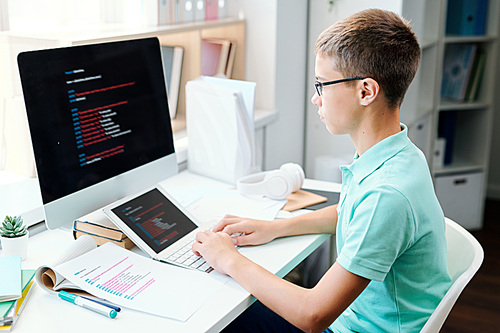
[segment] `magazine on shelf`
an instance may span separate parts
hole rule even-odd
[[[477,50],[477,45],[473,44],[451,44],[446,47],[443,68],[443,74],[441,90],[441,97],[455,101],[462,102],[466,99],[465,98]]]

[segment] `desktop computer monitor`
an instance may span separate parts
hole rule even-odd
[[[47,228],[54,229],[63,225],[70,225],[74,220],[130,194],[137,192],[173,175],[178,172],[169,113],[160,46],[157,37],[134,40],[87,45],[19,53],[18,62],[36,166],[42,197]]]

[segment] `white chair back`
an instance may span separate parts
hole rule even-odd
[[[422,329],[420,333],[434,333],[439,331],[459,296],[463,290],[478,270],[482,263],[484,258],[484,252],[479,242],[465,229],[455,222],[448,218],[445,218],[448,262],[448,270],[453,281],[452,285],[427,322]]]

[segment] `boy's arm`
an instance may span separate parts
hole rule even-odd
[[[314,288],[310,289],[303,288],[288,282],[274,275],[245,257],[235,250],[229,235],[222,233],[214,233],[210,231],[197,234],[197,242],[192,246],[195,252],[202,255],[209,264],[217,270],[232,277],[253,295],[269,308],[300,329],[312,332],[321,332],[333,322],[356,298],[364,289],[370,281],[347,271],[337,263],[332,266]]]
[[[223,232],[230,235],[240,233],[245,235],[233,237],[233,243],[239,246],[264,244],[276,238],[287,236],[306,234],[323,234],[321,233],[331,234],[335,233],[338,215],[336,209],[338,205],[333,205],[305,214],[286,219],[279,219],[272,221],[266,221],[243,218],[230,215],[226,215],[213,229],[214,232]]]

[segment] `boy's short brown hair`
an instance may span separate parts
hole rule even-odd
[[[393,108],[401,105],[405,94],[417,71],[420,61],[421,52],[417,39],[408,22],[395,13],[378,9],[369,9],[355,14],[334,24],[321,33],[317,40],[315,47],[315,54],[332,57],[334,69],[345,77],[360,76],[374,79],[380,86],[386,98],[389,107]]]

